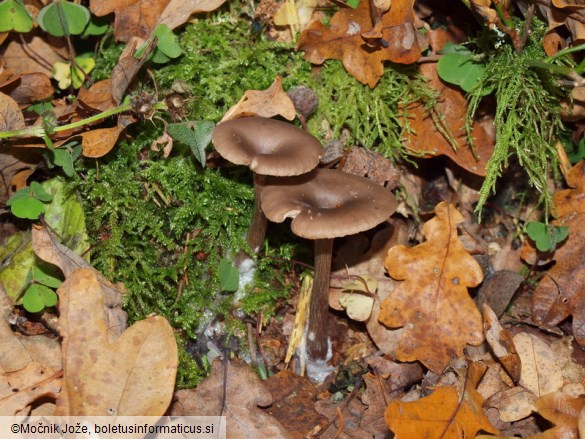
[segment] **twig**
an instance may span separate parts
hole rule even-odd
[[[522,35],[518,46],[515,49],[517,55],[522,51],[525,46],[529,36],[531,33],[530,27],[534,15],[535,5],[533,2],[528,8]]]

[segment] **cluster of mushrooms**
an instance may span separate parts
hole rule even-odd
[[[279,224],[287,218],[292,218],[291,227],[294,234],[315,241],[315,272],[308,319],[306,349],[309,361],[326,363],[330,356],[330,342],[327,334],[328,322],[328,297],[332,257],[333,239],[366,231],[387,220],[396,209],[397,204],[394,195],[387,189],[364,177],[349,174],[333,169],[317,168],[324,149],[316,138],[299,128],[287,123],[272,119],[257,117],[244,117],[220,123],[213,131],[212,141],[218,153],[227,160],[235,164],[248,166],[254,175],[255,202],[253,217],[246,239],[250,247],[256,253],[264,240],[268,219]]]

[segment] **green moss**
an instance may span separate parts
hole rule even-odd
[[[564,130],[560,117],[560,98],[564,93],[556,83],[556,79],[552,71],[534,67],[542,66],[546,55],[542,47],[542,40],[546,27],[535,19],[535,26],[526,46],[520,53],[516,53],[510,43],[497,48],[491,40],[484,44],[488,61],[484,76],[470,94],[470,104],[468,114],[468,128],[487,89],[494,91],[496,102],[494,125],[496,129],[496,141],[493,153],[487,164],[487,176],[480,190],[480,198],[476,211],[480,212],[488,197],[495,192],[496,182],[502,172],[508,165],[510,158],[515,157],[526,173],[529,183],[539,194],[539,202],[543,204],[547,215],[552,207],[552,197],[547,188],[547,178],[557,170],[557,155],[554,145],[554,139]]]
[[[229,107],[236,103],[247,89],[261,90],[268,88],[279,74],[283,78],[283,89],[308,82],[310,77],[310,64],[302,60],[302,54],[295,52],[292,44],[270,42],[262,37],[255,39],[251,32],[251,21],[243,19],[233,19],[228,12],[219,11],[205,19],[201,19],[188,26],[179,38],[184,54],[178,61],[159,70],[156,75],[162,86],[168,88],[175,79],[184,80],[191,86],[194,98],[189,118],[196,119],[220,120]]]
[[[420,87],[428,89],[422,80],[417,78],[414,70],[399,69],[395,66],[387,68],[377,87],[373,89],[361,83],[347,73],[340,61],[327,61],[312,83],[319,97],[319,105],[317,114],[310,122],[311,131],[318,133],[325,119],[332,130],[334,138],[338,138],[344,128],[349,130],[353,143],[375,149],[383,155],[396,159],[408,153],[402,144],[404,130],[408,128],[405,124],[406,116],[405,110],[407,105],[418,97]]]

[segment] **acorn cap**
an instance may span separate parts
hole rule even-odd
[[[276,176],[292,176],[305,173],[317,167],[324,148],[316,138],[293,125],[272,119],[259,117],[244,117],[223,122],[216,126],[212,134],[212,141],[219,154],[227,160],[235,164],[249,166],[252,171],[258,174]]]
[[[372,228],[388,219],[397,208],[397,201],[390,191],[366,178],[330,169],[316,169],[303,175],[278,179],[268,179],[261,194],[261,206],[267,218],[274,222],[282,222],[287,218],[292,218],[291,229],[296,235],[310,239],[335,238],[358,233]]]

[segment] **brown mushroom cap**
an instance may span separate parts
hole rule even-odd
[[[244,117],[220,123],[214,130],[212,134],[212,141],[219,154],[227,160],[235,164],[249,166],[252,171],[258,174],[277,176],[293,176],[308,172],[316,167],[323,152],[323,147],[317,139],[294,125],[268,118],[254,117]]]
[[[282,222],[287,218],[293,218],[291,226],[293,233],[299,236],[310,239],[336,238],[361,232],[372,228],[389,218],[396,209],[397,203],[393,194],[387,189],[365,178],[330,169],[316,169],[303,175],[278,179],[269,179],[264,187],[261,197],[262,208],[267,218],[274,222]]]

